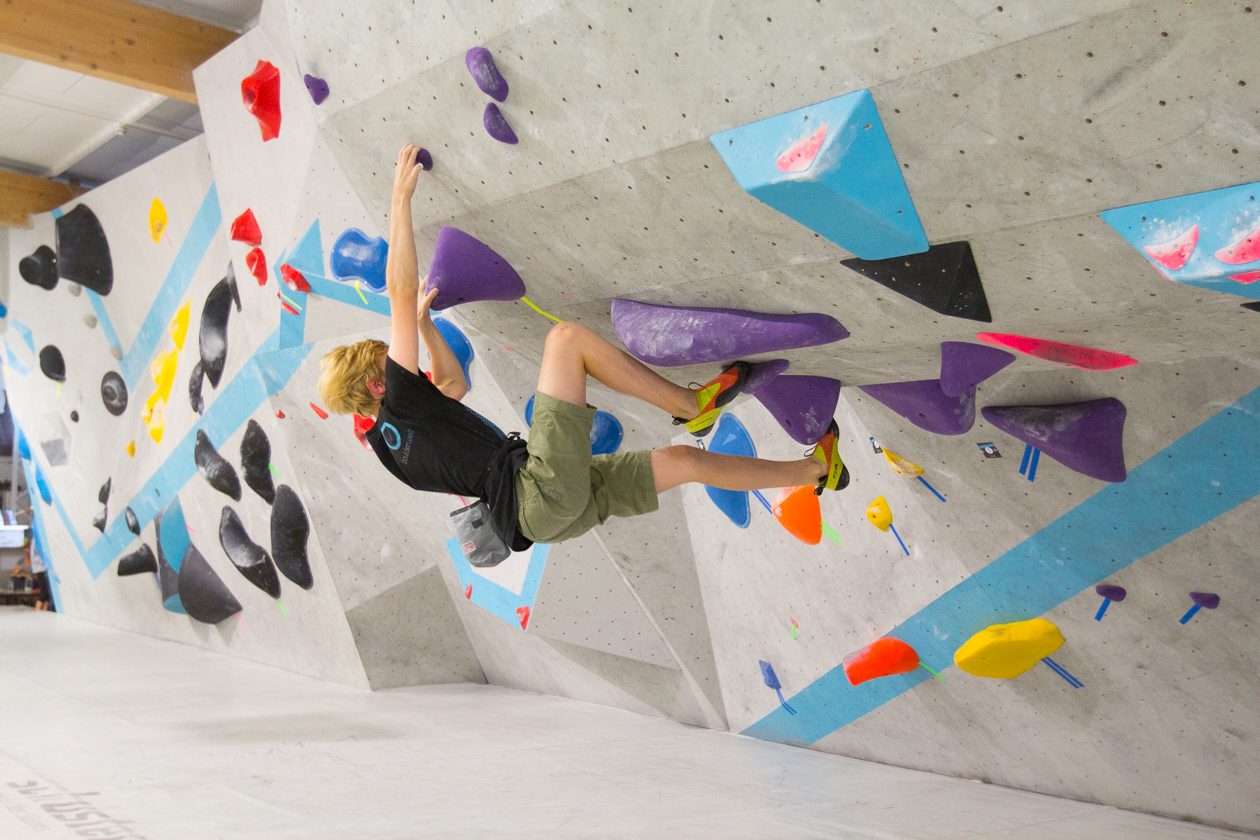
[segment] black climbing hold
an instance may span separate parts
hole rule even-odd
[[[69,415],[71,421],[76,423],[79,422],[79,415],[77,410],[72,410]]]
[[[943,315],[985,322],[992,320],[982,282],[968,241],[932,245],[927,252],[877,260],[849,259],[842,261],[845,266],[881,284],[890,290]]]
[[[213,387],[217,388],[225,366],[227,351],[227,328],[232,296],[226,276],[215,284],[208,294],[202,311],[199,336],[199,347],[202,366],[205,376]]]
[[[141,528],[136,515],[131,507],[127,507],[124,512],[124,516],[128,530],[139,537],[141,532]]]
[[[21,259],[19,263],[19,272],[24,281],[50,291],[58,284],[57,260],[55,252],[48,245],[41,245],[30,255]]]
[[[219,533],[220,543],[228,557],[246,579],[274,598],[278,598],[280,594],[280,581],[271,558],[265,550],[250,539],[239,517],[231,507],[225,506],[222,512]]]
[[[280,572],[288,579],[304,589],[311,589],[314,584],[307,553],[307,543],[310,531],[309,519],[298,496],[289,486],[281,484],[276,491],[271,516],[271,545],[274,561]]]
[[[101,487],[98,493],[98,501],[103,504],[107,503],[109,498],[112,486],[112,477],[110,477]]]
[[[104,533],[108,519],[108,509],[105,505],[99,515],[93,519],[93,526],[97,528],[102,533]]]
[[[235,306],[235,308],[238,313],[242,311],[242,306],[235,274],[234,265],[229,261],[224,279],[227,283],[230,294]]]
[[[125,382],[117,372],[109,371],[103,376],[100,388],[102,400],[108,412],[115,416],[120,416],[125,412],[128,402],[128,392]]]
[[[1253,311],[1260,312],[1260,301],[1253,302],[1241,304],[1243,308]]]
[[[178,589],[181,600],[188,615],[198,621],[209,624],[215,624],[241,611],[241,605],[195,546],[190,545],[184,556],[178,576]]]
[[[112,289],[113,271],[109,245],[102,226],[93,211],[86,204],[81,204],[56,219],[57,270],[60,277],[78,283],[100,295],[108,295]]]
[[[194,454],[196,466],[212,487],[238,501],[241,499],[241,486],[235,470],[231,464],[219,454],[203,430],[198,430],[196,438]]]
[[[148,573],[158,573],[158,562],[152,550],[147,544],[142,544],[138,549],[120,558],[117,569],[117,576],[127,576]]]
[[[244,477],[247,485],[270,504],[274,502],[276,492],[270,471],[271,448],[267,437],[260,424],[250,418],[242,440],[240,453]]]
[[[54,345],[47,345],[39,351],[39,364],[41,372],[49,378],[57,382],[64,382],[66,378],[66,371],[64,358],[60,350]]]
[[[204,410],[204,400],[202,396],[202,385],[204,378],[204,369],[202,364],[199,360],[194,366],[191,372],[189,382],[189,396],[192,409],[198,414],[202,414]]]

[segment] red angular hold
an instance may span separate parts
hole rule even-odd
[[[256,218],[251,209],[247,209],[232,221],[230,236],[232,240],[244,243],[254,247],[262,244],[262,234]]]
[[[312,402],[307,403],[320,419],[328,419],[329,416],[327,412],[319,406]]]
[[[472,584],[468,584],[465,590],[464,595],[466,599],[471,600],[472,592]]]
[[[526,629],[530,618],[530,608],[527,606],[523,606],[515,610],[521,625],[523,631]]]
[[[276,417],[279,419],[285,419],[286,415],[285,414],[282,410],[277,410],[276,413]]]
[[[897,638],[884,637],[845,657],[843,664],[846,677],[852,686],[856,686],[868,680],[911,672],[920,666],[920,659],[913,647]]]
[[[292,291],[305,293],[310,291],[310,284],[302,273],[287,263],[283,263],[280,268],[281,277],[283,281]]]
[[[246,264],[250,272],[256,279],[260,286],[265,285],[267,281],[267,268],[265,255],[261,248],[254,247],[246,256]]]
[[[280,77],[278,68],[268,61],[260,60],[252,73],[244,78],[241,83],[242,100],[246,108],[257,120],[263,142],[278,138],[281,124],[281,115],[279,91]]]
[[[353,427],[354,435],[365,448],[370,446],[365,436],[367,432],[375,426],[375,419],[355,413],[353,416]]]

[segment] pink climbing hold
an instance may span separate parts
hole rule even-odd
[[[1250,284],[1260,279],[1260,270],[1254,270],[1237,274],[1229,275],[1229,278],[1241,284]]]
[[[242,80],[241,85],[242,100],[246,108],[258,122],[263,142],[277,138],[280,132],[281,114],[279,93],[280,77],[278,68],[266,60],[259,60],[253,72]]]
[[[261,230],[251,209],[247,209],[232,221],[230,235],[233,240],[253,246],[259,246],[262,242]]]
[[[265,285],[267,281],[267,268],[265,255],[261,248],[255,247],[246,255],[246,264],[250,272],[256,279],[260,286]]]
[[[1228,246],[1217,251],[1215,255],[1220,262],[1233,265],[1253,262],[1260,259],[1260,226],[1259,225]]]
[[[816,131],[794,143],[788,150],[779,155],[776,161],[776,166],[779,171],[790,173],[797,173],[807,171],[814,161],[826,138],[829,126],[824,122]]]
[[[522,630],[526,630],[530,617],[530,608],[527,606],[524,606],[517,608],[516,613],[521,625]]]
[[[295,292],[300,292],[305,293],[310,291],[310,284],[302,273],[287,263],[283,263],[280,268],[280,273],[283,281],[288,288]]]
[[[984,332],[976,334],[978,340],[1007,347],[1043,360],[1087,370],[1110,370],[1138,364],[1138,360],[1128,355],[1083,346],[1064,343],[1022,335]]]
[[[1180,270],[1187,263],[1197,244],[1199,237],[1199,224],[1195,224],[1180,235],[1167,242],[1143,246],[1143,251],[1160,266],[1170,271]]]

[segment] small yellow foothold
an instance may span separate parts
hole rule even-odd
[[[148,219],[150,234],[153,242],[157,244],[160,240],[168,222],[168,215],[165,207],[161,199],[155,197],[152,201],[150,206]]]
[[[1057,626],[1044,618],[1036,618],[1025,621],[993,625],[975,634],[954,653],[955,664],[966,673],[981,677],[1008,679],[1016,677],[1036,666],[1041,659],[1053,653],[1063,645],[1065,640]]]
[[[134,457],[136,450],[136,446],[134,440],[128,442],[126,449],[127,453],[129,457]]]
[[[882,531],[888,531],[893,522],[893,516],[891,510],[885,497],[879,496],[869,505],[865,512],[866,518],[876,527]]]
[[[186,301],[180,308],[170,323],[169,328],[169,332],[178,350],[183,349],[188,329],[190,314],[191,301]]]
[[[911,462],[894,452],[885,448],[883,453],[885,458],[899,476],[915,478],[922,475],[924,471],[922,467]]]

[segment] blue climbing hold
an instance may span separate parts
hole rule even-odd
[[[22,459],[31,460],[31,452],[28,440],[25,438],[24,434],[18,432],[18,449],[19,455]]]
[[[369,290],[378,293],[386,290],[386,277],[385,273],[388,251],[388,245],[382,237],[370,237],[358,228],[348,228],[334,242],[329,258],[330,268],[335,279],[345,283],[361,280]]]
[[[45,504],[52,504],[52,499],[51,492],[44,475],[37,463],[35,466],[35,479],[39,495]]]
[[[731,414],[723,414],[720,418],[708,451],[747,457],[756,457],[756,451],[752,440],[742,423]],[[713,487],[705,485],[705,492],[722,513],[726,515],[737,527],[746,528],[750,525],[750,512],[749,493],[745,491],[737,491]]]
[[[434,318],[433,322],[445,340],[461,366],[469,388],[472,387],[470,371],[470,366],[475,355],[473,347],[466,335],[456,326],[451,322],[443,318]]]
[[[624,431],[621,423],[615,416],[602,410],[597,410],[593,422],[589,438],[593,455],[601,455],[612,454],[618,450],[624,438]],[[525,418],[527,425],[532,426],[534,403],[534,398],[531,394],[525,408]]]

